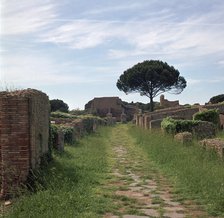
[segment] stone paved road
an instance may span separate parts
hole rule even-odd
[[[110,161],[111,163],[111,178],[105,188],[114,188],[114,203],[119,209],[114,214],[110,213],[105,214],[103,218],[144,218],[153,217],[176,218],[202,218],[209,217],[200,207],[200,206],[193,203],[193,201],[184,202],[180,200],[178,202],[178,197],[173,190],[172,184],[162,175],[155,168],[146,155],[127,132],[127,126],[121,125],[113,129],[113,131],[110,137],[111,153]]]

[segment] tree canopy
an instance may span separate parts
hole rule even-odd
[[[174,68],[173,66],[169,66],[166,62],[164,62],[157,60],[147,60],[137,64],[123,72],[123,73],[120,77],[117,82],[117,86],[119,90],[123,91],[127,94],[133,92],[140,93],[140,95],[149,97],[150,101],[151,111],[153,111],[153,98],[165,92],[168,92],[174,94],[180,94],[186,86],[186,80],[180,75],[179,71]]]
[[[214,96],[208,101],[211,102],[213,104],[219,103],[220,102],[224,102],[224,94],[219,94],[221,95]]]
[[[69,107],[68,106],[66,103],[61,100],[57,99],[52,99],[54,100],[50,100],[51,112],[58,111],[64,112],[68,112]]]

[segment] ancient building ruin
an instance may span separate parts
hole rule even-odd
[[[134,107],[124,105],[122,101],[119,97],[102,97],[98,98],[95,98],[87,103],[85,106],[85,110],[86,110],[90,113],[95,114],[102,117],[106,117],[108,113],[111,113],[114,118],[115,116],[116,120],[117,121],[121,121],[121,117],[122,113],[123,115],[125,114],[127,118],[127,120],[131,120],[132,119],[135,112],[136,112],[136,108]]]
[[[134,117],[134,121],[136,125],[142,127],[146,129],[156,128],[160,128],[160,125],[163,119],[167,117],[171,117],[175,119],[192,120],[195,113],[210,109],[218,109],[218,110],[220,114],[220,128],[221,126],[223,129],[224,124],[224,104],[212,104],[210,105],[195,105],[191,107],[179,106],[162,109],[151,112],[140,113],[136,113]]]
[[[174,101],[170,101],[164,98],[166,97],[163,95],[161,95],[160,98],[160,105],[162,108],[166,108],[179,106],[179,101],[178,100]]]
[[[26,182],[30,169],[35,169],[40,165],[41,157],[49,152],[49,117],[50,109],[49,100],[47,95],[39,91],[31,89],[8,92],[0,92],[0,162],[1,184],[1,195],[3,196],[12,194],[20,184]]]

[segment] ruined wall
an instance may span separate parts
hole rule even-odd
[[[202,105],[194,106],[190,108],[182,107],[184,106],[179,106],[158,110],[157,110],[153,112],[149,112],[139,115],[135,115],[135,122],[137,126],[140,126],[146,128],[144,129],[149,129],[154,127],[154,126],[158,127],[159,122],[163,120],[164,118],[169,117],[176,119],[192,120],[193,119],[193,115],[198,112],[201,111],[209,109],[217,109],[220,113],[220,125],[223,129],[224,123],[224,104],[214,104],[212,105]],[[154,119],[156,124],[155,126],[154,124]],[[145,122],[144,123],[144,124],[141,123]],[[150,124],[152,123],[153,125]]]
[[[95,113],[100,116],[103,117],[105,117],[106,116],[108,112],[112,113],[113,117],[116,117],[119,122],[120,118],[120,114],[121,115],[123,110],[122,103],[121,99],[117,97],[104,97],[100,98],[95,98],[89,102],[85,105],[85,109],[89,111],[91,113]]]
[[[224,104],[222,103],[218,103],[220,104],[208,104],[204,106],[203,107],[203,108],[210,109],[218,109],[218,111],[222,114],[224,114]]]
[[[0,92],[0,131],[1,171],[1,194],[2,196],[10,194],[22,183],[26,181],[30,169],[34,169],[39,165],[41,156],[48,152],[49,122],[49,109],[50,109],[48,97],[43,93],[36,90],[28,89],[26,90],[11,92]]]
[[[161,95],[160,98],[160,106],[166,108],[172,107],[179,106],[179,101],[178,100],[174,101],[170,101],[166,99],[165,99],[164,95]]]
[[[224,128],[224,114],[220,114],[219,116],[220,122],[220,126],[223,130]]]

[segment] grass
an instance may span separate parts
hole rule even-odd
[[[219,132],[218,135],[219,138],[223,138],[224,140],[224,130],[223,130]]]
[[[101,214],[111,210],[111,200],[107,196],[106,190],[101,189],[106,179],[108,167],[107,158],[107,146],[106,146],[109,128],[102,128],[100,133],[86,137],[80,141],[79,145],[71,146],[66,146],[63,154],[54,154],[54,160],[43,173],[42,180],[45,181],[38,189],[36,193],[29,193],[24,196],[19,198],[13,205],[9,212],[4,217],[31,217],[40,218],[62,217],[91,218],[100,217]]]
[[[206,151],[200,148],[196,142],[192,143],[192,146],[184,146],[177,142],[174,142],[170,136],[164,135],[160,132],[151,132],[136,127],[130,126],[129,133],[135,138],[137,143],[144,149],[148,156],[162,172],[166,174],[174,184],[183,199],[193,199],[204,205],[209,213],[210,214],[216,216],[224,216],[224,162],[217,157],[214,153]]]

